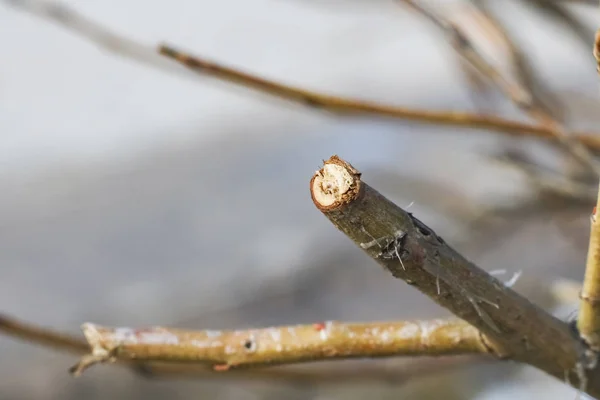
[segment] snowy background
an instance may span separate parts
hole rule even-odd
[[[308,193],[308,181],[323,159],[337,153],[363,171],[366,180],[403,206],[415,202],[411,210],[486,269],[524,270],[520,289],[533,297],[536,291],[526,282],[559,276],[581,279],[585,252],[547,218],[534,216],[506,223],[517,226],[508,238],[493,232],[484,240],[471,240],[458,215],[443,208],[452,201],[464,207],[515,203],[528,194],[521,174],[487,161],[483,154],[498,144],[498,135],[370,118],[343,118],[308,110],[206,78],[168,72],[111,54],[63,27],[13,7],[5,0],[0,3],[0,312],[75,333],[83,321],[112,325],[169,325],[196,328],[248,327],[332,319],[357,321],[441,316],[447,313],[404,283],[393,280],[343,237],[314,209]],[[65,2],[87,17],[149,47],[164,42],[220,62],[284,82],[327,93],[413,107],[476,111],[451,49],[424,19],[390,1],[280,0],[175,0],[169,1],[91,0]],[[76,381],[65,373],[75,358],[0,337],[0,399],[197,398],[203,396],[230,398],[341,398],[371,394],[386,398],[438,398],[441,389],[447,398],[569,398],[576,392],[557,381],[531,369],[502,364],[456,368],[439,376],[364,385],[281,384],[222,381],[153,382],[115,368],[97,367]],[[598,81],[591,51],[572,34],[515,3],[503,2],[501,15],[555,91],[565,94],[578,93],[587,102],[574,108],[593,111],[571,118],[577,126],[593,126]],[[424,181],[453,188],[457,197],[445,200],[418,186]],[[573,9],[594,28],[595,12],[583,7]],[[494,107],[506,117],[518,117],[510,105]],[[585,221],[586,215],[574,213],[568,219]],[[585,242],[586,224],[579,233]]]

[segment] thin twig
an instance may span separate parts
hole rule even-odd
[[[475,13],[475,17],[481,20],[483,26],[488,30],[490,35],[493,35],[505,50],[505,53],[517,81],[531,97],[534,104],[539,107],[552,114],[557,119],[562,120],[561,110],[562,106],[560,102],[544,84],[544,82],[538,77],[525,52],[515,39],[490,9],[483,0],[473,0],[469,8]]]
[[[542,192],[551,193],[566,198],[574,199],[585,202],[594,201],[597,196],[597,190],[590,185],[578,181],[553,170],[539,165],[533,162],[528,158],[523,157],[521,153],[505,152],[502,154],[490,156],[491,159],[505,165],[516,169],[526,175],[531,182],[532,186],[537,188]]]
[[[298,103],[307,106],[318,107],[324,111],[345,115],[368,115],[437,125],[452,126],[473,129],[483,129],[507,134],[517,137],[530,137],[547,140],[556,140],[553,130],[545,126],[532,125],[489,115],[479,115],[465,112],[421,110],[344,98],[308,91],[265,79],[200,58],[190,56],[169,46],[161,46],[159,50],[164,55],[170,56],[194,70],[228,82],[254,89],[260,92]],[[168,60],[157,55],[154,49],[117,34],[59,2],[32,0],[2,0],[20,9],[56,23],[89,40],[107,51],[168,72],[174,72],[178,69]],[[600,152],[600,136],[590,133],[580,132],[574,136],[590,149]]]
[[[589,41],[593,35],[593,31],[575,15],[571,11],[568,7],[569,3],[574,4],[573,0],[569,2],[553,0],[527,0],[526,3],[532,4],[535,9],[540,11],[544,14],[560,23],[569,30],[575,34],[580,41],[582,43],[586,46],[586,50],[589,49]],[[598,0],[590,0],[594,1],[596,6],[598,5]]]
[[[600,75],[600,30],[598,30],[595,35],[594,45],[593,50],[593,55],[597,63],[597,71]]]
[[[23,322],[0,314],[0,332],[5,335],[11,336],[25,341],[67,352],[78,354],[86,353],[90,351],[88,343],[82,338],[67,334],[56,332],[34,325]]]
[[[91,354],[85,356],[71,371],[78,376],[88,367],[99,362],[110,362],[118,360],[154,361],[184,363],[207,364],[217,371],[224,371],[236,368],[287,364],[338,359],[388,357],[405,355],[416,356],[422,355],[435,356],[457,354],[482,354],[490,352],[478,330],[461,320],[433,320],[429,321],[414,321],[350,324],[331,321],[317,324],[230,331],[192,331],[158,327],[140,329],[128,328],[107,328],[88,323],[81,327],[92,350]]]
[[[492,23],[507,45],[510,60],[516,77],[520,85],[530,93],[534,106],[547,115],[551,115],[554,120],[563,124],[568,116],[560,99],[552,92],[538,75],[529,61],[526,53],[503,25],[485,5],[486,1],[481,0],[473,2],[480,11],[485,14],[488,20]],[[590,36],[585,33],[586,29],[563,5],[553,1],[543,1],[537,0],[532,2],[536,8],[550,14],[579,35],[587,45]],[[565,156],[564,162],[566,179],[573,182],[575,186],[587,186],[576,182],[577,178],[585,177],[587,171],[581,169],[581,162],[569,152]]]
[[[591,348],[596,351],[600,351],[600,218],[597,217],[597,210],[600,210],[600,193],[599,191],[597,203],[593,210],[591,217],[591,227],[585,274],[581,295],[581,301],[577,324],[580,333],[582,337]]]
[[[581,374],[581,366],[589,367],[587,348],[567,324],[555,318],[467,260],[452,248],[428,226],[387,199],[360,179],[362,175],[349,164],[333,155],[313,177],[310,185],[313,202],[333,224],[394,276],[403,280],[419,290],[439,304],[477,328],[485,335],[486,343],[493,343],[494,352],[499,356],[532,365],[562,380],[568,375],[573,385],[577,386],[585,380]],[[592,379],[600,375],[600,369],[589,369],[590,378],[585,389],[589,393],[596,396],[600,395],[600,379]]]
[[[212,76],[225,81],[236,83],[255,90],[308,106],[342,114],[359,115],[363,114],[381,116],[397,119],[450,126],[485,129],[509,134],[518,137],[534,137],[547,140],[557,140],[554,130],[547,126],[530,125],[504,119],[499,117],[458,112],[421,110],[390,106],[332,96],[297,88],[269,80],[218,64],[212,61],[192,55],[167,45],[162,45],[158,48],[160,53],[177,61],[192,70]],[[600,151],[600,136],[584,133],[575,133],[576,139],[591,149]]]
[[[415,0],[398,0],[408,5],[431,21],[440,29],[445,32],[447,38],[456,52],[484,76],[488,78],[496,87],[520,109],[541,125],[549,129],[559,142],[584,165],[600,177],[600,164],[582,143],[558,121],[551,115],[536,104],[532,95],[523,85],[511,82],[482,56],[457,24],[452,23],[438,13],[419,5]]]

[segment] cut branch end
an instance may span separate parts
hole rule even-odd
[[[316,206],[323,211],[335,209],[355,199],[359,193],[360,189],[360,173],[347,162],[334,155],[329,160],[325,161],[323,167],[315,173],[310,183],[312,199]]]

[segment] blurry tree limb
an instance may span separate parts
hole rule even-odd
[[[539,78],[526,53],[516,40],[504,26],[500,19],[490,10],[485,0],[473,0],[469,11],[475,14],[475,17],[481,20],[482,24],[487,30],[489,35],[495,37],[499,47],[503,49],[506,56],[517,81],[530,95],[534,104],[552,115],[559,120],[563,120],[562,109],[562,105],[558,98],[545,86],[543,81]]]
[[[574,200],[586,202],[595,201],[597,194],[597,189],[585,183],[580,182],[561,173],[539,165],[519,152],[514,152],[506,151],[498,155],[491,155],[492,160],[496,161],[510,167],[515,168],[526,175],[531,182],[531,186],[538,189],[540,193],[550,193]]]
[[[56,332],[34,325],[29,324],[0,314],[0,332],[5,335],[11,336],[28,342],[63,351],[78,354],[89,352],[90,348],[87,342],[82,338],[67,334]]]
[[[594,351],[600,351],[600,220],[597,216],[600,205],[600,194],[599,192],[597,203],[593,210],[590,220],[591,224],[589,244],[586,264],[585,275],[582,289],[580,307],[577,322],[578,329],[582,337]]]
[[[526,0],[529,1],[534,1],[539,2],[539,1],[548,3],[553,2],[563,3],[568,4],[581,4],[593,6],[598,6],[598,2],[595,0]]]
[[[503,74],[485,59],[473,45],[468,37],[458,25],[444,18],[441,14],[420,5],[418,1],[410,0],[400,0],[398,1],[409,6],[420,13],[445,33],[448,40],[456,52],[484,76],[488,78],[495,86],[521,110],[542,126],[547,127],[561,144],[584,165],[600,177],[600,164],[580,141],[549,113],[536,104],[532,93],[524,85],[510,82]]]
[[[552,127],[523,123],[489,115],[482,115],[453,111],[441,111],[414,109],[343,98],[307,91],[271,81],[203,59],[189,56],[169,46],[161,46],[159,50],[163,55],[173,58],[184,64],[195,72],[201,72],[221,80],[254,89],[260,92],[308,106],[343,115],[368,115],[431,124],[476,129],[483,129],[507,134],[517,137],[529,137],[547,140],[556,140],[555,133]],[[52,21],[91,41],[105,50],[150,66],[171,72],[181,71],[175,65],[164,57],[158,56],[154,48],[141,44],[116,33],[77,12],[64,4],[52,1],[28,0],[0,0],[27,12]],[[600,135],[581,132],[574,135],[578,141],[595,151],[600,152]]]
[[[540,125],[529,125],[493,116],[455,112],[420,110],[388,106],[331,96],[296,88],[262,78],[224,66],[202,58],[196,57],[167,45],[162,45],[159,49],[160,53],[177,61],[189,68],[200,73],[205,73],[223,80],[236,83],[285,99],[312,107],[334,112],[353,115],[366,114],[441,125],[486,129],[506,133],[516,137],[532,137],[548,140],[557,140],[555,132],[551,127]],[[600,151],[600,137],[594,134],[576,133],[574,137],[584,145],[596,151]]]
[[[119,360],[128,360],[140,362],[150,361],[207,364],[217,371],[225,371],[236,368],[263,366],[335,359],[368,358],[400,356],[434,356],[460,354],[483,354],[491,352],[478,330],[461,320],[432,320],[352,324],[331,322],[304,325],[230,331],[192,331],[160,327],[142,328],[108,328],[90,324],[83,324],[82,329],[91,348],[91,354],[86,355],[71,371],[77,376],[88,367],[99,362],[111,362]]]
[[[467,260],[452,248],[430,228],[416,218],[388,200],[362,180],[360,172],[339,157],[333,155],[312,178],[310,186],[313,201],[319,210],[340,230],[394,276],[412,285],[436,302],[481,331],[498,356],[534,366],[562,380],[567,376],[572,384],[595,396],[600,396],[600,369],[593,363],[595,356],[568,324],[558,320]]]
[[[593,34],[593,30],[585,24],[569,10],[568,5],[578,3],[574,1],[540,0],[526,0],[525,2],[530,4],[543,13],[554,20],[559,22],[568,29],[575,34],[581,43],[585,44],[587,50],[589,48],[589,42]],[[590,0],[588,4],[598,6],[598,1],[594,0]]]
[[[598,30],[595,35],[594,45],[593,50],[593,54],[595,59],[597,63],[597,70],[600,74],[600,30]]]

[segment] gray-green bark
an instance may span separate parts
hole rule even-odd
[[[576,331],[567,324],[541,309],[472,263],[456,251],[432,230],[412,215],[390,201],[360,179],[360,173],[344,161],[334,156],[324,164],[341,166],[347,171],[343,178],[334,176],[323,169],[314,176],[311,182],[311,191],[315,204],[333,224],[394,276],[415,287],[439,304],[479,329],[484,335],[493,351],[500,357],[532,365],[562,380],[568,376],[571,384],[577,387],[581,384],[578,378],[582,366],[589,363],[590,351],[580,339]],[[588,375],[585,391],[596,397],[600,397],[600,376],[599,369],[587,369]]]

